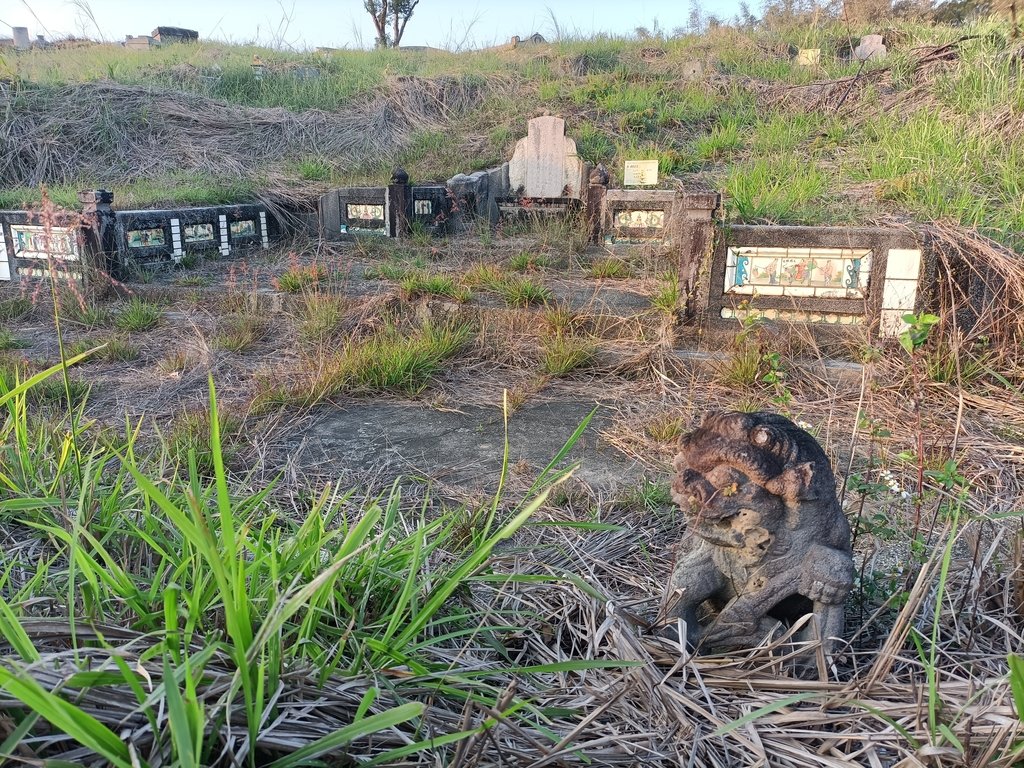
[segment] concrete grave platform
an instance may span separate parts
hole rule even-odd
[[[420,405],[378,401],[354,401],[340,407],[325,407],[313,413],[312,422],[288,438],[291,456],[301,466],[334,472],[349,472],[359,475],[421,475],[469,490],[494,491],[498,483],[503,452],[504,430],[502,413],[499,407],[465,406],[457,410],[438,410]],[[565,400],[526,405],[511,415],[508,427],[510,467],[525,462],[528,471],[515,470],[530,483],[557,453],[594,407],[590,402]],[[592,486],[608,488],[642,476],[642,468],[612,447],[602,443],[597,436],[611,423],[609,409],[600,407],[566,462],[581,461],[581,465],[573,477]]]

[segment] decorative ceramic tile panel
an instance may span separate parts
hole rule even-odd
[[[728,249],[724,289],[725,294],[766,295],[818,298],[864,298],[867,294],[871,265],[872,251],[867,249],[762,247],[733,247]]]
[[[165,233],[163,228],[150,228],[146,229],[129,230],[126,234],[127,241],[130,248],[135,248],[165,246]]]
[[[431,215],[433,212],[433,205],[431,200],[423,199],[414,200],[414,215]]]
[[[862,325],[865,318],[861,315],[838,313],[809,312],[797,310],[775,309],[758,310],[754,309],[735,309],[728,307],[723,307],[720,312],[721,318],[743,320],[749,317],[754,316],[768,320],[807,323],[822,323],[836,325]]]
[[[57,258],[67,261],[77,261],[80,257],[76,229],[66,227],[47,227],[32,225],[10,225],[13,244],[13,256],[23,259],[40,259]]]
[[[230,234],[232,238],[241,237],[255,237],[257,233],[254,220],[248,220],[235,221],[230,223]]]
[[[184,242],[188,243],[205,242],[213,241],[215,238],[213,223],[200,223],[202,224],[184,225]]]
[[[663,229],[665,222],[665,210],[624,210],[615,212],[614,224],[617,228],[632,229]]]
[[[350,224],[360,221],[371,222],[384,220],[384,206],[375,204],[347,204],[347,217]]]

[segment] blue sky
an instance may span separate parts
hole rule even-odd
[[[0,36],[10,36],[10,26],[27,26],[32,36],[62,37],[71,34],[97,37],[96,28],[81,9],[88,5],[104,38],[122,41],[126,34],[147,34],[157,25],[182,26],[199,30],[200,37],[242,42],[258,41],[267,44],[280,40],[290,47],[301,49],[319,46],[354,47],[373,45],[374,31],[361,0],[172,0],[166,3],[147,0],[5,0],[0,5]],[[512,35],[526,36],[536,31],[553,38],[552,12],[564,33],[589,35],[598,32],[629,35],[637,25],[651,28],[655,20],[665,30],[686,24],[692,0],[474,0],[421,0],[403,38],[404,44],[446,47],[473,47],[507,41]],[[739,0],[710,0],[700,3],[705,12],[729,17],[735,13]]]

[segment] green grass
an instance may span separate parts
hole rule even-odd
[[[821,217],[823,199],[828,187],[827,177],[812,159],[776,155],[749,160],[731,170],[726,180],[726,206],[737,219],[748,222],[793,223],[818,223]]]
[[[712,128],[708,134],[697,139],[694,143],[694,152],[703,160],[722,160],[732,153],[740,149],[744,144],[739,123],[733,120],[728,120]]]
[[[338,333],[342,328],[345,316],[350,306],[349,300],[345,297],[318,291],[311,291],[303,294],[298,314],[300,339],[310,342],[320,342]]]
[[[469,300],[471,294],[469,290],[460,284],[450,275],[438,274],[425,274],[418,272],[411,272],[403,277],[400,284],[403,295],[408,299],[431,295],[447,297],[461,303]]]
[[[317,265],[301,265],[294,263],[289,266],[287,271],[274,278],[274,284],[280,290],[286,293],[298,293],[318,284],[325,276],[324,271]]]
[[[542,345],[542,353],[540,366],[543,373],[556,377],[564,376],[576,370],[590,366],[594,361],[596,354],[596,345],[590,340],[578,337],[568,336],[554,336],[545,340]]]
[[[507,305],[515,307],[524,307],[546,303],[552,296],[550,289],[538,282],[526,277],[510,277],[495,285],[494,289],[501,297]]]
[[[0,329],[0,351],[20,349],[26,348],[30,345],[18,337],[11,331],[7,329]]]
[[[630,277],[632,273],[628,264],[621,259],[614,257],[594,259],[590,265],[587,272],[590,277],[600,279],[624,279]]]
[[[893,19],[891,32],[902,41],[886,60],[867,69],[890,68],[881,88],[855,89],[846,105],[852,115],[836,118],[834,104],[784,106],[766,92],[855,74],[859,65],[835,59],[836,43],[870,30],[822,16],[813,23],[786,23],[767,29],[743,30],[720,27],[704,35],[665,35],[647,40],[577,39],[550,46],[540,58],[486,51],[458,54],[352,50],[323,55],[211,43],[139,53],[112,46],[42,51],[3,60],[25,99],[58,100],[68,84],[105,80],[223,101],[243,107],[344,111],[368,97],[408,101],[401,77],[421,77],[424,89],[439,88],[441,103],[426,121],[415,119],[391,148],[341,166],[317,147],[293,146],[243,174],[210,170],[209,164],[144,175],[113,169],[109,179],[75,178],[74,168],[47,180],[50,198],[63,207],[77,208],[76,190],[102,182],[114,190],[119,208],[253,201],[268,189],[283,185],[384,183],[394,165],[403,164],[417,182],[493,166],[507,159],[538,103],[567,117],[567,129],[584,160],[604,163],[618,180],[625,159],[657,159],[663,177],[673,176],[685,186],[693,173],[727,193],[730,218],[740,222],[863,224],[894,212],[924,220],[951,218],[1019,248],[1024,219],[1019,168],[1024,160],[1024,138],[1011,119],[1024,111],[1024,87],[1008,47],[1008,24],[995,20],[971,20],[963,28]],[[914,75],[915,47],[952,42],[963,35],[974,36],[958,45],[958,63]],[[151,124],[155,105],[144,101],[112,115],[101,136],[139,131]],[[19,208],[40,202],[39,189],[0,179],[0,208]],[[797,68],[785,56],[766,53],[790,44],[823,48],[821,68]],[[716,76],[681,82],[677,66],[696,59],[715,62]],[[550,250],[577,252],[582,245],[569,234],[552,232],[541,238]],[[642,62],[640,49],[653,43],[666,54],[656,62]],[[251,65],[253,54],[265,61],[265,77],[257,81]],[[298,67],[317,67],[321,77],[296,77]],[[870,195],[856,188],[870,183]]]
[[[120,306],[114,317],[114,323],[116,327],[124,331],[139,332],[150,330],[159,323],[162,313],[160,306],[135,295]]]
[[[214,344],[219,348],[228,351],[238,353],[248,351],[266,336],[270,329],[269,320],[264,316],[253,313],[238,313],[220,317],[217,322],[217,327],[213,337]]]
[[[27,297],[17,296],[3,299],[0,299],[0,321],[9,322],[19,319],[30,313],[33,307],[32,301]]]
[[[473,329],[467,324],[429,322],[417,328],[405,330],[390,327],[372,336],[351,339],[337,351],[327,348],[321,348],[323,356],[310,361],[309,369],[297,376],[291,376],[284,382],[267,384],[257,398],[257,411],[273,405],[294,404],[309,406],[322,400],[344,395],[355,396],[386,393],[414,396],[420,393],[443,368],[445,364],[462,350],[473,336]]]
[[[673,318],[683,309],[684,299],[681,286],[677,274],[667,274],[662,279],[661,287],[651,298],[652,307]]]
[[[69,745],[80,745],[117,768],[148,764],[211,765],[228,751],[239,764],[299,765],[372,740],[386,764],[421,751],[437,750],[437,761],[449,762],[455,743],[475,730],[442,742],[419,732],[425,696],[457,717],[466,700],[502,711],[516,722],[525,703],[444,661],[454,643],[494,645],[504,631],[462,599],[468,583],[488,578],[492,551],[524,525],[545,498],[534,495],[497,519],[497,499],[467,526],[464,508],[442,508],[427,521],[419,502],[407,503],[398,483],[382,495],[365,498],[327,486],[308,495],[302,517],[275,500],[273,484],[256,487],[235,482],[225,471],[226,440],[240,424],[222,414],[211,386],[208,410],[179,417],[170,439],[155,455],[136,444],[138,432],[93,434],[70,418],[42,420],[24,407],[30,390],[0,388],[0,470],[6,497],[19,503],[0,508],[0,522],[30,542],[33,570],[28,580],[4,580],[0,619],[4,641],[11,651],[0,668],[0,689],[18,733],[5,735],[5,749],[16,754],[29,743],[38,759],[60,759]],[[321,687],[355,694],[343,723],[301,737],[249,764],[238,752],[238,737],[255,743],[273,721],[277,702]],[[34,631],[32,603],[50,603],[45,636]],[[59,667],[70,685],[47,686],[40,676]],[[372,679],[390,677],[397,665],[414,672],[375,686]],[[60,610],[62,605],[87,606],[88,620]],[[126,711],[95,707],[89,699],[126,704]],[[549,471],[536,488],[544,489],[561,476]],[[44,744],[55,734],[67,735],[55,748]],[[133,752],[120,735],[131,728]]]
[[[508,262],[508,268],[513,271],[522,273],[539,271],[550,266],[550,260],[546,255],[522,251],[511,257]]]
[[[139,349],[126,338],[121,336],[111,336],[104,338],[96,338],[88,337],[80,339],[66,347],[67,357],[73,357],[95,349],[97,350],[82,363],[105,361],[103,362],[126,362],[139,358]]]

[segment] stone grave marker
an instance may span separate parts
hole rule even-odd
[[[565,136],[565,122],[561,117],[544,116],[530,120],[528,124],[528,136],[517,143],[509,167],[510,186],[513,193],[525,198],[582,198],[586,185],[585,164],[578,154],[575,141]]]
[[[861,37],[860,44],[853,50],[854,59],[859,61],[878,60],[885,58],[887,54],[887,49],[883,42],[882,34],[872,34]]]
[[[658,183],[659,164],[657,160],[626,160],[624,166],[624,186],[656,186]]]

